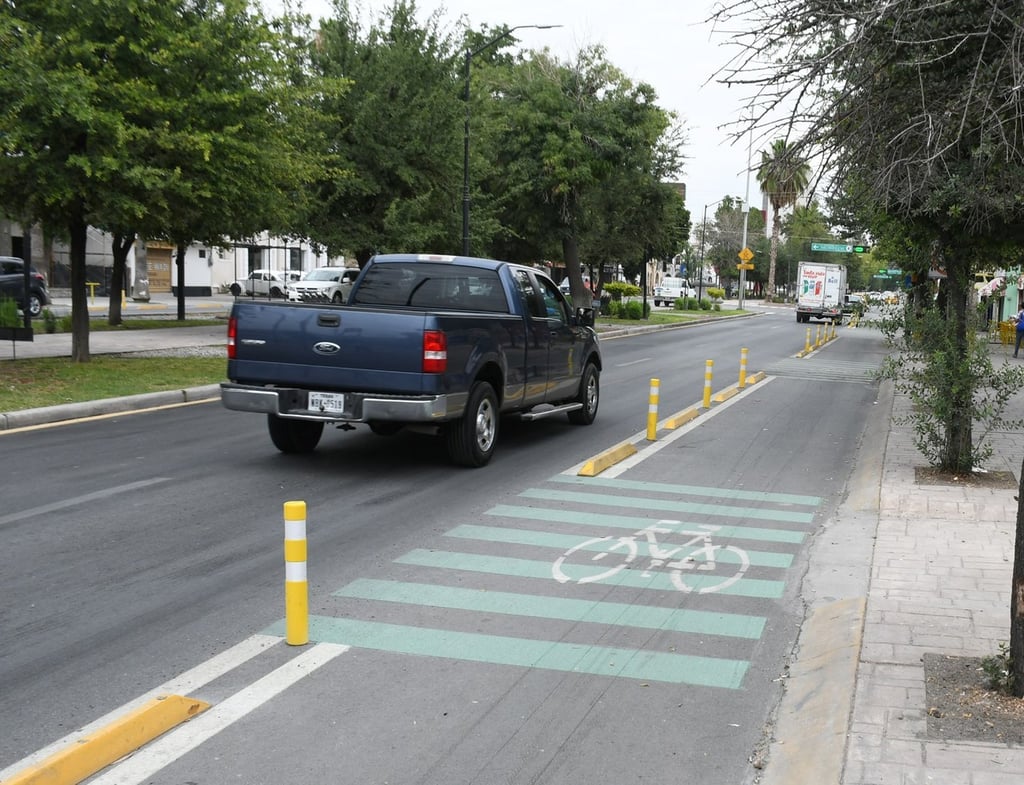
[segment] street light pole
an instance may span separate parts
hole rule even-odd
[[[462,251],[463,255],[468,256],[470,251],[469,230],[470,196],[469,168],[470,132],[470,66],[472,57],[484,51],[505,38],[510,36],[513,31],[521,29],[549,29],[561,27],[563,25],[520,25],[509,28],[474,50],[466,49],[464,64],[464,98],[465,106],[463,180],[463,199],[462,212],[463,234]]]

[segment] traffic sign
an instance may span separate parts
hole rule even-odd
[[[751,263],[747,262],[737,263],[737,269],[742,270],[753,270],[755,266]]]
[[[812,251],[843,253],[852,253],[854,250],[854,246],[845,244],[819,243],[812,241],[811,246]]]
[[[754,258],[754,254],[748,247],[744,247],[738,254],[738,256],[744,263],[748,263]],[[744,269],[753,269],[751,268],[741,268]]]

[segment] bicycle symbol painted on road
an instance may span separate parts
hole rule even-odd
[[[572,547],[556,560],[552,567],[552,575],[560,583],[593,583],[609,579],[626,569],[631,569],[640,555],[642,544],[637,538],[646,539],[649,561],[641,574],[645,578],[650,577],[652,570],[669,570],[671,582],[680,591],[702,594],[720,591],[733,585],[743,577],[750,564],[747,552],[735,546],[713,544],[711,535],[722,527],[709,525],[699,525],[699,530],[677,528],[681,521],[661,520],[630,535],[618,537],[607,536],[592,538]],[[680,535],[691,538],[678,545],[660,544],[657,535]],[[703,579],[698,581],[693,578],[702,573]]]

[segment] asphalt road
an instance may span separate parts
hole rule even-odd
[[[382,439],[364,430],[327,433],[315,455],[298,457],[276,454],[259,418],[205,403],[0,435],[7,461],[0,529],[0,689],[7,710],[0,714],[0,770],[159,687],[174,685],[215,707],[177,731],[101,776],[96,782],[480,783],[752,782],[758,772],[748,762],[763,739],[803,614],[801,591],[810,543],[841,502],[878,389],[867,375],[885,352],[876,333],[850,331],[811,358],[795,360],[806,334],[787,308],[752,319],[606,341],[599,420],[585,429],[558,420],[503,425],[497,455],[485,470],[455,470],[432,438],[411,433]],[[748,347],[748,371],[766,369],[770,378],[644,449],[639,457],[593,479],[577,476],[579,462],[645,429],[650,378],[660,378],[662,417],[701,400],[706,359],[714,359],[716,391],[735,382],[742,347]],[[630,568],[596,580],[582,543],[608,536],[610,543],[663,520],[662,543],[697,542],[688,532],[705,533],[721,545],[714,570],[698,555],[691,567],[654,568],[640,556]],[[311,645],[293,648],[283,643],[282,503],[294,498],[308,504]],[[204,680],[192,670],[237,655],[238,660]]]

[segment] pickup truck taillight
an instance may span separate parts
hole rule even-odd
[[[237,321],[235,317],[230,317],[228,321],[227,340],[227,355],[229,359],[236,359],[236,353]]]
[[[424,373],[445,373],[447,365],[447,341],[444,332],[440,331],[426,330],[423,335],[423,358],[422,369]]]

